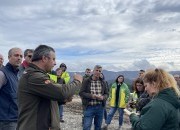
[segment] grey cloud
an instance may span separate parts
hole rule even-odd
[[[169,0],[165,0],[163,1],[156,1],[156,3],[154,5],[154,12],[180,12],[180,4],[178,0],[174,0],[170,1]]]
[[[179,64],[179,50],[172,50],[179,47],[179,18],[180,14],[178,10],[179,4],[178,0],[169,1],[171,0],[160,1],[156,0],[140,0],[136,1],[128,0],[124,1],[116,0],[63,0],[39,0],[37,1],[33,0],[29,1],[19,0],[5,0],[7,1],[0,0],[0,11],[1,15],[0,22],[0,44],[4,47],[3,50],[8,50],[8,45],[14,44],[20,46],[24,45],[25,43],[35,48],[40,43],[44,43],[54,47],[59,51],[61,51],[59,58],[60,58],[59,63],[62,60],[68,62],[71,69],[76,69],[80,66],[84,69],[90,64],[94,65],[96,62],[105,65],[108,69],[112,68],[114,70],[137,70],[143,67],[153,67],[152,64],[159,65],[163,64],[172,69],[177,69]],[[23,49],[30,46],[22,46]],[[168,64],[172,62],[173,60],[173,64]]]
[[[139,70],[142,69],[147,70],[145,69],[151,68],[155,68],[155,66],[151,64],[146,60],[144,59],[145,60],[136,61],[133,63],[134,67],[138,68]]]

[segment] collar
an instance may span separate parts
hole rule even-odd
[[[22,64],[23,67],[26,68],[30,65],[29,64],[28,62],[24,60]]]
[[[14,67],[13,65],[8,62],[6,65],[7,69],[8,69],[16,74],[17,74],[19,70],[18,67]]]

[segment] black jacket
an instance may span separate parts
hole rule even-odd
[[[83,110],[84,109],[88,106],[89,103],[92,99],[92,95],[90,91],[91,84],[92,78],[92,76],[90,76],[90,77],[83,80],[82,86],[80,90],[79,94],[82,99]],[[108,90],[107,83],[103,80],[100,79],[102,87],[102,92],[100,93],[104,96],[104,100],[102,102],[103,108],[106,104],[106,101],[108,97]]]

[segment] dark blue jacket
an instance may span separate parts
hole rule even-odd
[[[1,68],[1,70],[5,75],[6,80],[7,80],[6,84],[1,87],[0,92],[0,121],[17,121],[18,112],[17,101],[17,85],[18,83],[17,72],[10,63],[7,63],[7,65],[5,67]]]

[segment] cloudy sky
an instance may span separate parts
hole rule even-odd
[[[83,71],[88,67],[92,68],[96,64],[100,64],[105,69],[113,71],[132,70],[146,69],[154,67],[160,67],[168,70],[180,70],[180,4],[179,0],[100,0],[0,0],[0,52],[5,56],[5,63],[7,63],[7,53],[10,48],[15,47],[19,47],[24,50],[28,48],[35,48],[41,44],[51,45],[56,51],[56,59],[57,65],[55,68],[62,62],[66,63],[68,67],[68,71]]]

